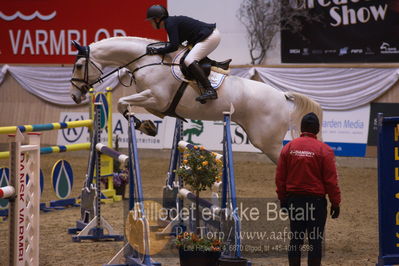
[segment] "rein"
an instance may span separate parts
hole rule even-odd
[[[123,68],[124,68],[133,63],[139,60],[148,54],[146,53],[134,59],[126,64],[119,67],[115,69],[103,76],[101,76],[96,80],[88,85],[91,87],[96,84],[99,83],[103,82],[104,79],[108,77],[114,73],[119,71]],[[89,57],[89,56],[85,58],[89,61],[91,61]],[[131,73],[133,73],[138,70],[137,68]],[[141,68],[145,67],[144,65],[143,67],[139,67]]]

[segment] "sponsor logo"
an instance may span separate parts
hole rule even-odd
[[[64,140],[70,143],[76,143],[81,137],[85,128],[86,127],[79,127],[75,128],[68,128],[62,129],[62,135]],[[64,122],[68,122],[73,121],[84,120],[84,117],[80,115],[76,115],[72,113],[69,115],[65,115],[64,119],[61,120]]]
[[[190,120],[190,121],[187,126],[187,127],[183,132],[183,136],[188,138],[187,139],[186,141],[194,145],[200,145],[200,143],[198,143],[194,142],[193,138],[194,136],[199,137],[204,131],[204,125],[202,121],[200,120]]]
[[[367,55],[374,55],[375,54],[373,50],[369,47],[367,47],[365,53]]]
[[[305,55],[309,55],[310,53],[309,52],[309,48],[303,48],[303,50],[302,54]]]
[[[342,47],[344,48],[340,48],[339,52],[339,56],[342,56],[348,54],[348,52],[349,48],[347,47]]]
[[[300,54],[300,49],[289,49],[289,53],[292,54]]]
[[[322,50],[316,49],[317,50],[312,50],[312,54],[321,54],[324,52]]]
[[[315,153],[310,151],[296,150],[291,150],[290,153],[290,155],[298,157],[314,157],[315,155]]]
[[[363,49],[351,49],[350,52],[352,54],[363,54]]]
[[[6,21],[10,21],[18,19],[18,18],[22,20],[29,21],[33,20],[33,19],[37,18],[41,20],[46,21],[53,19],[56,16],[57,12],[55,11],[47,15],[43,15],[38,11],[36,11],[29,15],[26,15],[24,14],[19,11],[15,12],[13,15],[6,16],[4,13],[0,11],[0,19],[2,19]]]
[[[324,50],[324,54],[336,54],[337,52],[338,51],[334,49],[330,49],[328,50]]]
[[[383,42],[380,47],[380,53],[383,54],[398,54],[399,52],[399,50],[395,47],[391,47],[391,45],[389,43],[385,42]]]

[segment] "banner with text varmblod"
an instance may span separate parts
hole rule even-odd
[[[113,2],[105,0],[88,1],[72,0],[67,1],[39,0],[32,1],[24,0],[0,0],[0,34],[1,38],[0,47],[0,64],[22,63],[27,64],[70,64],[74,62],[76,52],[71,43],[72,39],[83,45],[87,45],[105,38],[117,36],[128,36],[149,37],[157,39],[166,39],[165,31],[155,31],[146,19],[146,9],[153,4],[161,4],[166,5],[166,0],[152,0],[140,1],[120,0]]]

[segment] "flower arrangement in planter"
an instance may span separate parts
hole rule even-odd
[[[212,152],[208,151],[203,147],[194,146],[193,149],[184,149],[183,159],[182,163],[179,169],[176,170],[176,174],[181,177],[185,185],[188,185],[195,194],[196,198],[195,207],[195,217],[197,232],[199,234],[200,219],[196,219],[200,217],[199,200],[200,192],[208,189],[211,189],[213,184],[221,179],[222,167],[222,161],[216,158],[216,154]]]
[[[218,260],[221,254],[222,244],[220,240],[216,239],[209,239],[205,237],[198,237],[201,235],[200,226],[200,213],[199,202],[200,192],[211,188],[215,182],[220,181],[220,177],[222,172],[222,164],[221,160],[216,158],[216,154],[208,151],[202,147],[194,146],[193,149],[184,149],[183,160],[180,168],[176,170],[176,174],[181,177],[185,185],[188,185],[196,196],[195,207],[195,218],[196,232],[192,233],[185,232],[177,236],[176,241],[176,246],[179,250],[180,261],[181,265],[218,265]]]

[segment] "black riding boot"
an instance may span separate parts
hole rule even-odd
[[[205,100],[212,99],[217,99],[217,94],[215,90],[211,85],[210,81],[209,81],[201,67],[199,65],[197,61],[195,61],[189,65],[188,68],[191,73],[197,81],[201,84],[205,91],[202,95],[196,98],[196,100],[201,102],[203,104]]]

